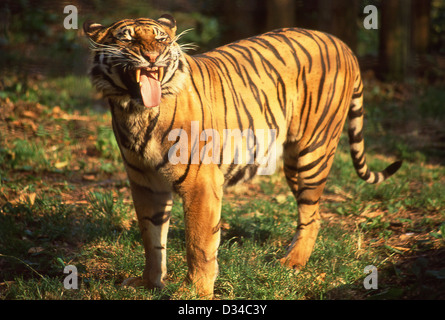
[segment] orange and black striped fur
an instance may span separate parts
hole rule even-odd
[[[176,41],[176,22],[171,16],[165,15],[157,20],[148,19],[122,20],[108,27],[93,23],[86,23],[83,29],[91,41],[93,60],[91,74],[93,83],[110,103],[113,128],[127,172],[145,249],[146,265],[142,278],[129,279],[126,283],[133,285],[144,285],[149,288],[163,287],[166,268],[167,233],[172,205],[172,191],[182,196],[185,216],[188,272],[186,280],[194,285],[200,295],[209,297],[213,295],[214,282],[218,272],[217,253],[220,237],[220,213],[224,187],[252,177],[261,168],[259,161],[234,161],[238,154],[234,147],[224,148],[224,130],[272,130],[263,148],[268,152],[276,149],[276,157],[282,154],[286,179],[297,200],[299,216],[297,232],[282,263],[292,268],[302,268],[310,257],[320,225],[319,203],[346,118],[349,120],[349,135],[352,160],[359,177],[370,183],[379,183],[397,171],[402,163],[397,161],[383,171],[376,173],[369,170],[365,159],[363,134],[363,86],[356,57],[342,41],[326,33],[295,28],[281,29],[229,44],[200,55],[188,56]],[[243,152],[257,150],[262,137],[241,135]],[[172,157],[179,156],[182,149],[182,161],[172,161]],[[203,161],[206,154],[214,161]],[[204,155],[196,151],[205,150]],[[146,82],[142,83],[143,74]]]

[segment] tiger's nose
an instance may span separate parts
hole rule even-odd
[[[154,52],[145,52],[144,55],[146,60],[152,63],[156,62],[156,60],[159,55],[158,53]]]

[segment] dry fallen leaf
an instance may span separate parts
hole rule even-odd
[[[280,195],[277,195],[274,197],[275,201],[279,204],[285,203],[287,200],[287,195],[282,194],[278,194]]]
[[[407,233],[400,235],[399,238],[401,241],[405,241],[411,238],[416,234],[413,233]]]
[[[95,175],[83,175],[82,179],[83,177],[83,179],[88,181],[92,181],[96,180],[96,179]]]
[[[27,194],[23,193],[18,196],[18,197],[14,199],[9,201],[12,204],[27,203],[32,206],[33,205],[34,205],[36,197],[36,193],[31,193]]]
[[[67,166],[69,163],[68,161],[64,161],[62,162],[58,162],[53,165],[58,169],[60,169]]]
[[[35,112],[27,110],[25,110],[22,112],[22,116],[33,119],[37,119],[38,117],[38,116]]]
[[[320,283],[324,282],[326,277],[326,273],[321,273],[317,276],[316,280],[319,284]]]
[[[42,247],[31,247],[28,251],[29,254],[33,254],[42,252],[43,250],[44,252],[44,248]]]

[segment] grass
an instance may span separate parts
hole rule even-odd
[[[365,135],[368,147],[368,161],[372,169],[381,169],[401,155],[406,161],[397,176],[380,185],[369,185],[358,179],[352,167],[346,137],[342,138],[322,201],[322,227],[313,254],[306,267],[298,273],[280,266],[276,259],[283,256],[297,226],[297,205],[286,184],[281,172],[260,178],[244,187],[228,190],[222,208],[222,240],[219,252],[220,273],[215,286],[216,299],[383,299],[444,298],[445,216],[445,176],[443,138],[445,134],[442,124],[444,114],[437,101],[443,101],[443,86],[420,86],[415,90],[370,81],[367,85],[367,122]],[[110,126],[110,114],[88,108],[98,104],[91,95],[91,88],[83,76],[29,81],[19,89],[14,78],[5,78],[0,93],[1,114],[0,129],[0,299],[164,299],[175,294],[186,274],[183,213],[180,201],[176,199],[173,207],[168,246],[168,286],[160,292],[138,289],[123,288],[119,285],[128,277],[141,275],[144,266],[143,249],[126,177]],[[379,281],[377,290],[367,290],[363,288],[364,269],[368,264],[378,267]],[[64,269],[68,265],[76,266],[79,273],[79,288],[71,291],[63,287]],[[183,292],[175,298],[195,298],[191,292]],[[410,95],[396,96],[398,90],[408,90]],[[79,82],[79,89],[72,86]]]

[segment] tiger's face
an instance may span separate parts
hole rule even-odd
[[[84,23],[84,30],[91,42],[91,48],[94,53],[94,62],[91,72],[94,86],[106,96],[128,96],[148,108],[160,106],[162,96],[178,92],[181,87],[182,78],[180,74],[187,71],[184,65],[184,60],[180,45],[177,44],[176,25],[174,18],[168,15],[164,15],[157,20],[141,18],[121,20],[108,27],[95,23]],[[179,68],[179,75],[176,73]]]

